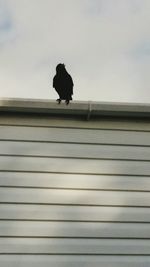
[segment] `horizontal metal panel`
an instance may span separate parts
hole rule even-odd
[[[44,141],[63,142],[86,143],[104,143],[113,144],[146,145],[150,145],[150,136],[149,132],[120,131],[114,130],[101,130],[83,129],[59,128],[52,128],[32,127],[28,127],[6,126],[0,126],[0,139],[9,140],[7,139],[16,140],[21,140],[40,141]]]
[[[142,267],[148,267],[150,264],[150,256],[87,256],[83,256],[75,255],[77,256],[61,255],[55,255],[51,256],[47,255],[29,255],[0,255],[0,261],[3,267],[27,267],[25,266],[32,267],[51,267],[49,266],[58,267],[84,267],[82,266],[91,267],[100,267],[98,266],[107,267]]]
[[[122,191],[124,192],[118,191],[97,191],[81,190],[47,189],[34,189],[28,188],[24,189],[18,188],[0,188],[0,202],[3,203],[9,202],[26,203],[32,203],[63,204],[67,204],[90,205],[118,205],[125,206],[123,205],[134,206],[150,206],[150,192],[134,192]]]
[[[80,238],[78,237],[89,238],[143,238],[150,239],[150,224],[138,223],[139,224],[131,223],[110,223],[102,222],[104,223],[82,222],[50,222],[16,221],[0,221],[0,236],[3,237],[5,236],[10,237],[14,236],[15,237],[71,237]]]
[[[133,118],[134,117],[149,118],[150,114],[150,106],[147,104],[141,105],[143,104],[136,104],[138,105],[132,104],[122,103],[98,102],[88,101],[90,102],[84,101],[74,101],[67,107],[62,103],[61,105],[57,105],[56,101],[46,100],[39,101],[38,99],[31,99],[2,99],[0,103],[0,110],[6,112],[10,112],[33,114],[31,113],[38,114],[44,114],[58,116],[60,117],[61,115],[66,116],[77,116],[84,117],[92,118],[96,116],[100,117],[105,116],[112,117],[117,116]]]
[[[0,156],[0,171],[17,171],[50,172],[81,173],[104,174],[139,175],[150,175],[150,166],[149,162],[131,161],[106,160],[90,160],[86,159],[54,158],[50,158],[28,157],[21,157],[13,156],[15,157],[7,156]]]
[[[12,204],[0,204],[0,219],[25,220],[41,220],[72,221],[108,221],[113,222],[111,221],[122,222],[150,222],[150,211],[146,208],[125,207],[117,206],[119,207],[95,206],[79,206],[47,205],[40,205]]]
[[[0,154],[9,155],[15,155],[38,156],[43,156],[66,157],[89,158],[95,158],[118,159],[129,159],[146,160],[150,160],[150,147],[143,147],[111,145],[99,145],[75,144],[61,143],[63,144],[55,143],[40,143],[30,142],[0,141]]]
[[[150,190],[150,177],[138,176],[118,176],[110,175],[94,175],[74,174],[52,173],[41,173],[11,172],[0,172],[0,186],[14,186],[18,187],[20,186],[24,187],[59,188],[70,189],[68,188],[81,189],[91,189],[120,190],[146,191]]]
[[[136,241],[138,240],[112,239],[78,239],[48,238],[50,239],[44,238],[0,238],[0,254],[2,253],[33,254],[80,254],[78,255],[85,254],[100,254],[98,255],[104,254],[108,255],[109,254],[116,254],[120,255],[120,254],[124,255],[125,254],[130,255],[134,254],[136,255],[141,254],[139,255],[149,254],[150,250],[150,240],[142,240]]]
[[[37,126],[46,127],[52,127],[50,126],[57,127],[84,128],[105,129],[116,129],[133,130],[142,131],[140,130],[150,131],[150,127],[149,120],[143,120],[136,118],[136,120],[134,119],[122,118],[108,118],[106,119],[101,117],[100,120],[98,119],[91,120],[89,121],[80,118],[58,118],[50,116],[46,116],[44,115],[39,117],[39,116],[32,114],[28,115],[24,114],[22,117],[21,114],[17,115],[17,116],[12,113],[11,116],[6,114],[2,115],[0,119],[0,124],[5,125]]]

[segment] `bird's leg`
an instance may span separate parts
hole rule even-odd
[[[61,99],[60,98],[56,100],[58,103],[59,105],[61,103]]]
[[[67,106],[69,104],[69,100],[67,100],[65,102]]]

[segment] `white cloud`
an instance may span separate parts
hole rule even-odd
[[[1,0],[0,3],[0,46],[2,47],[4,44],[9,42],[13,39],[14,35],[13,25],[11,16],[8,9],[5,1],[3,0]]]
[[[66,67],[73,77],[75,85],[75,99],[90,100],[146,102],[150,96],[149,87],[149,68],[150,63],[149,59],[150,29],[149,30],[150,19],[149,12],[150,4],[149,0],[75,0],[5,0],[5,15],[0,25],[7,21],[7,14],[9,14],[11,33],[14,38],[6,38],[3,47],[0,47],[0,54],[1,58],[0,65],[0,85],[3,90],[1,90],[0,96],[30,97],[39,98],[56,98],[56,94],[51,86],[56,64],[60,62],[64,62]],[[3,36],[0,30],[0,41]],[[2,2],[4,8],[4,1],[0,0],[0,6]]]

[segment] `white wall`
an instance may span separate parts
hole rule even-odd
[[[150,163],[150,127],[149,123],[136,120],[113,120],[85,121],[81,119],[63,119],[29,115],[27,116],[1,115],[0,122],[0,267],[41,267],[55,266],[59,267],[100,267],[136,267],[150,267],[150,215],[149,211],[150,201]]]

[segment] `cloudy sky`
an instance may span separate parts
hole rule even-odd
[[[56,99],[57,95],[52,87],[52,80],[55,73],[55,68],[58,63],[65,63],[66,68],[73,78],[74,82],[74,100],[80,100],[133,102],[150,103],[150,0],[0,0],[0,97],[8,97],[52,99]]]

